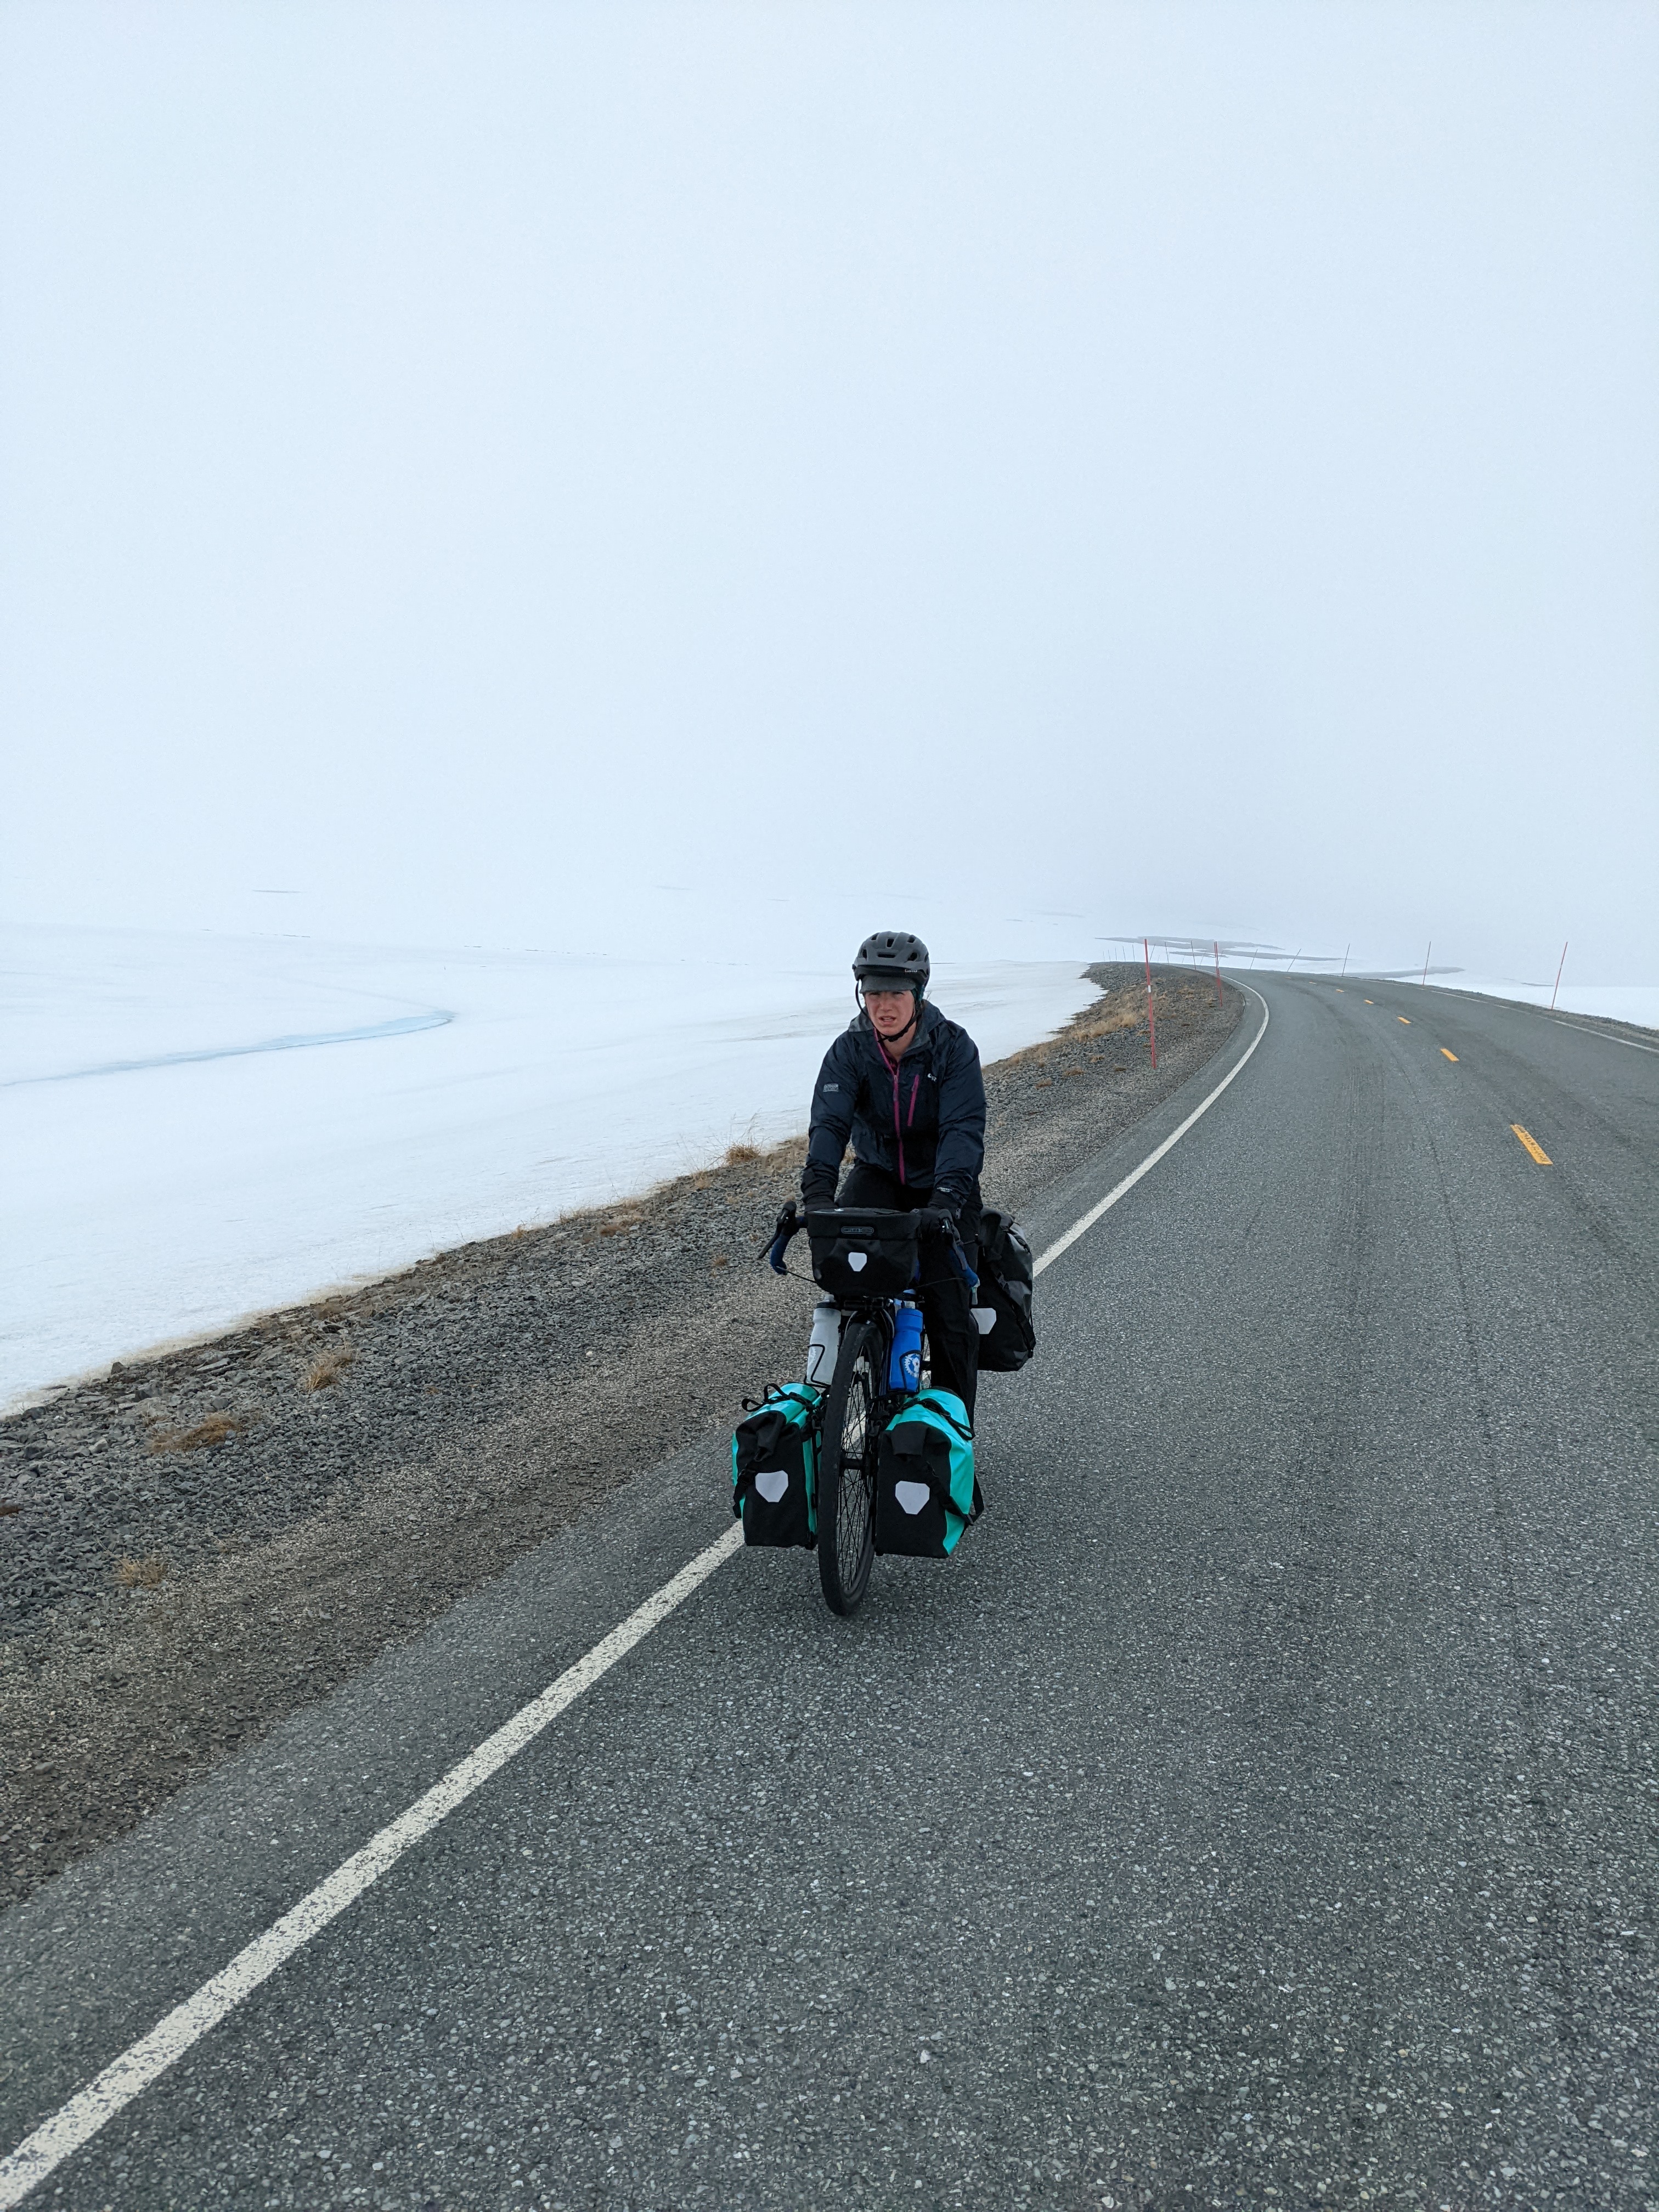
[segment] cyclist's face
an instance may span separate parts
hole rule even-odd
[[[866,1006],[873,1026],[880,1036],[886,1038],[895,1037],[910,1026],[915,1011],[914,995],[908,990],[878,990],[866,988],[864,995]]]

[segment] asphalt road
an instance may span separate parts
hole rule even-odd
[[[1256,1056],[1204,1120],[1042,1279],[1039,1361],[982,1392],[981,1462],[990,1510],[946,1567],[881,1561],[863,1614],[832,1620],[806,1555],[739,1556],[38,2191],[51,2206],[1659,2206],[1659,1773],[1656,1770],[1656,1259],[1659,1241],[1659,1057],[1528,1012],[1411,988],[1255,979],[1273,1016]],[[719,1443],[651,1472],[411,1645],[0,1921],[0,2106],[13,2142],[723,1528]],[[1225,1059],[1043,1205],[1037,1237],[1057,1235],[1182,1118],[1255,1032],[1249,1015]]]

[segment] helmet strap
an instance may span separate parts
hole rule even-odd
[[[913,1011],[909,1022],[890,1039],[885,1038],[878,1030],[874,1031],[884,1048],[890,1044],[897,1044],[912,1036],[918,1029],[923,996],[922,991],[913,987],[911,991]],[[866,1001],[864,983],[860,981],[855,983],[855,1000],[868,1018],[868,1009]]]

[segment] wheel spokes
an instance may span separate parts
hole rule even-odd
[[[877,1415],[887,1363],[884,1333],[875,1317],[861,1317],[848,1325],[830,1389],[823,1442],[824,1498],[822,1502],[818,1549],[819,1574],[825,1599],[832,1612],[845,1617],[857,1610],[867,1588],[874,1557],[875,1460],[878,1439]]]
[[[857,1577],[860,1563],[869,1539],[872,1504],[870,1471],[873,1392],[868,1361],[860,1357],[850,1380],[842,1426],[841,1446],[842,1474],[837,1500],[837,1540],[845,1572],[850,1579]]]

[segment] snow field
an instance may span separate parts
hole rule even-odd
[[[5,934],[0,1151],[6,1164],[0,1271],[0,1409],[108,1362],[407,1266],[432,1252],[630,1194],[717,1157],[734,1140],[772,1141],[804,1127],[819,1058],[852,1011],[850,976],[842,972],[602,960],[534,953],[402,951],[287,940],[30,927]],[[1094,995],[1077,962],[940,965],[933,995],[973,1031],[988,1061],[1050,1034]]]

